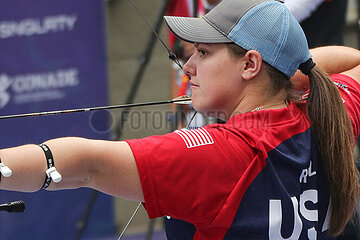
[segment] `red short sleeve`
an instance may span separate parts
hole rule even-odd
[[[336,85],[337,85],[341,96],[346,107],[352,122],[353,129],[356,140],[360,133],[360,85],[357,81],[350,77],[342,74],[333,74],[335,75],[331,75],[331,77]]]
[[[249,165],[254,154],[249,144],[245,144],[242,150],[234,150],[226,139],[231,132],[224,135],[220,129],[210,127],[193,130],[182,130],[161,136],[153,136],[136,140],[126,140],[133,152],[137,164],[143,191],[147,211],[150,218],[167,215],[190,222],[200,227],[210,224],[219,213],[224,211],[224,208],[233,208],[229,213],[234,214],[241,200],[241,196],[234,196],[235,201],[229,199],[235,186],[239,184],[245,187],[243,192],[237,190],[237,194],[244,192],[248,184],[243,184],[240,180]],[[244,158],[244,162],[240,165],[238,160]],[[228,225],[230,226],[233,216],[230,216]]]

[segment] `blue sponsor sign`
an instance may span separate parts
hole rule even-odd
[[[55,110],[107,105],[107,81],[104,14],[104,1],[100,0],[64,0],[60,1],[48,0],[12,0],[0,2],[0,8],[3,12],[0,16],[0,115],[4,115]],[[49,239],[70,239],[75,236],[77,221],[80,217],[85,207],[90,190],[86,189],[50,193],[43,191],[32,194],[26,194],[0,191],[0,203],[23,199],[27,206],[26,213],[13,215],[5,213],[0,214],[1,239]],[[90,138],[104,139],[108,137],[107,128],[97,124],[102,123],[106,125],[108,120],[106,117],[94,118],[93,113],[76,113],[62,115],[0,120],[0,149],[28,143],[40,143],[48,139],[65,136],[78,136]],[[96,203],[102,206],[100,211],[94,210],[89,229],[85,235],[90,237],[113,234],[114,224],[111,198],[102,194]],[[96,126],[92,123],[96,118]]]

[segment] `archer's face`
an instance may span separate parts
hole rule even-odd
[[[192,103],[196,110],[206,115],[227,119],[235,109],[239,99],[242,88],[241,73],[240,75],[242,61],[241,58],[237,58],[230,55],[226,46],[226,44],[195,44],[195,51],[183,68],[185,72],[191,76]]]

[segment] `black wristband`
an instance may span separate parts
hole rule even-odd
[[[44,185],[43,183],[42,189],[45,189],[50,185],[52,178],[51,176],[52,172],[56,172],[59,175],[57,180],[54,179],[55,182],[57,182],[61,181],[61,176],[56,170],[52,153],[50,149],[47,145],[43,144],[38,145],[43,149],[44,152],[46,157],[47,165],[48,170],[46,171]]]

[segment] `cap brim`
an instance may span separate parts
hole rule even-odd
[[[170,30],[179,38],[185,41],[195,43],[193,42],[200,43],[228,43],[233,41],[229,39],[224,35],[213,27],[202,18],[180,17],[168,16],[164,16],[165,20]]]

